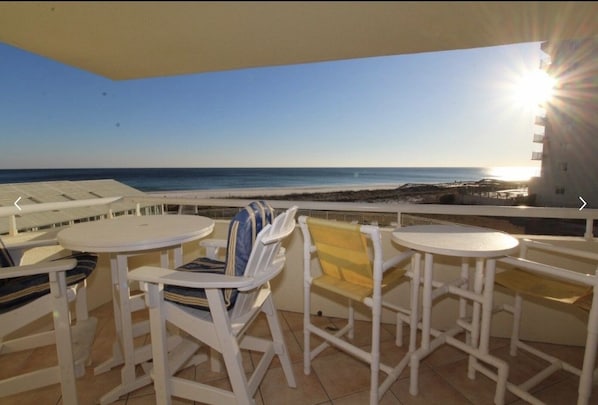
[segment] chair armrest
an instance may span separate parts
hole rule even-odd
[[[142,266],[128,273],[129,280],[159,284],[164,284],[185,287],[210,289],[213,288],[240,288],[253,284],[253,279],[249,278],[210,273],[192,272],[179,271],[170,269],[150,266]]]
[[[67,259],[63,260],[59,260],[20,266],[10,267],[5,267],[0,269],[0,279],[13,278],[15,277],[28,276],[46,273],[65,271],[69,270],[75,267],[77,263],[76,259]]]
[[[394,256],[383,263],[383,272],[391,268],[393,268],[397,266],[401,263],[409,258],[411,258],[415,252],[411,250],[406,250],[408,251],[401,252],[401,253]]]
[[[526,247],[528,250],[538,250],[557,253],[569,256],[576,258],[588,259],[593,261],[598,262],[598,254],[594,252],[583,250],[567,247],[559,246],[543,242],[526,239],[523,239],[521,242],[522,247]]]
[[[206,239],[200,241],[199,244],[200,247],[204,247],[206,251],[206,256],[211,259],[218,259],[218,253],[220,249],[226,249],[227,245],[227,240],[223,239]]]
[[[587,285],[592,287],[597,284],[596,275],[575,272],[567,269],[533,261],[527,259],[516,257],[507,256],[497,260],[498,262],[507,264],[520,269],[543,275],[546,275],[565,281],[583,285]]]

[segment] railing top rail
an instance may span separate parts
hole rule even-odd
[[[592,220],[598,218],[598,209],[585,209],[554,207],[506,206],[478,205],[423,204],[397,203],[376,203],[342,202],[269,200],[270,204],[276,208],[287,208],[296,205],[301,209],[347,211],[428,214],[447,214],[477,216],[517,217],[576,219]],[[138,203],[209,206],[236,207],[243,207],[253,199],[194,198],[155,196],[134,196],[132,197],[125,197],[127,201],[132,201]]]

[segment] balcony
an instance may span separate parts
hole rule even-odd
[[[541,115],[536,115],[534,124],[537,125],[542,126],[546,126],[546,117]]]
[[[539,69],[541,70],[548,71],[550,67],[551,63],[550,57],[545,57],[540,60]]]
[[[363,402],[368,396],[368,367],[335,349],[314,366],[315,372],[305,377],[302,368],[302,287],[302,240],[300,232],[296,230],[286,247],[288,257],[286,269],[273,285],[276,303],[283,323],[299,387],[293,390],[280,383],[282,373],[278,365],[273,365],[258,393],[258,403],[276,404],[283,395],[287,403],[326,403],[337,400]],[[385,249],[391,254],[394,248],[390,240],[390,232],[395,226],[448,221],[470,223],[481,218],[530,220],[534,221],[555,220],[575,221],[583,229],[579,236],[517,233],[515,237],[549,241],[556,244],[598,252],[594,231],[598,210],[557,208],[443,205],[427,204],[370,204],[272,200],[271,204],[277,211],[298,204],[301,213],[364,223],[376,222],[382,226]],[[466,378],[467,357],[460,351],[447,348],[448,352],[431,355],[424,363],[419,399],[432,403],[445,401],[448,394],[457,404],[492,404],[494,385],[482,375],[474,382]],[[167,214],[167,207],[187,207],[173,212],[186,211],[216,218],[215,238],[225,238],[230,216],[249,201],[238,199],[213,199],[169,198],[158,196],[137,195],[127,196],[112,202],[97,201],[94,210],[102,207],[106,218],[114,215],[113,204],[137,207],[123,215]],[[584,321],[571,314],[539,306],[529,316],[525,338],[546,343],[556,351],[567,351],[581,359],[586,328]],[[89,286],[89,306],[101,321],[93,352],[93,365],[97,365],[107,358],[114,333],[113,328],[109,256],[101,254],[97,274]],[[95,377],[91,368],[78,383],[79,394],[91,404],[107,391],[106,386],[115,385],[119,378],[119,368]],[[539,395],[549,404],[564,403],[559,398],[575,398],[577,389],[575,377],[560,375],[549,383],[538,388]],[[493,322],[492,352],[510,362],[517,362],[517,367],[535,367],[534,361],[521,357],[509,358],[507,336],[510,330],[510,323],[498,317]],[[2,237],[9,243],[12,238],[36,239],[45,235],[51,237],[56,229],[28,232],[18,224],[26,221],[26,214],[14,212],[13,207],[0,207],[0,220],[14,225],[15,235]],[[52,387],[7,399],[20,405],[37,404],[36,394],[59,401],[59,387]],[[393,386],[382,400],[394,403],[409,398],[408,371]],[[146,387],[120,398],[119,404],[155,404],[152,388]],[[384,318],[382,347],[385,355],[398,356],[401,349],[394,347],[391,335],[393,319]],[[317,304],[331,326],[344,314],[334,302],[323,300]],[[443,319],[449,319],[457,303],[447,300],[435,306],[435,320],[442,329]],[[352,383],[340,388],[331,382],[339,366],[351,369]],[[389,294],[402,305],[408,302],[408,286],[402,284]],[[461,264],[456,260],[447,260],[438,264],[447,275],[458,272]],[[131,266],[144,264],[159,265],[157,257],[135,258]],[[68,211],[73,202],[64,202],[51,207],[53,211]],[[199,251],[196,242],[184,246],[185,254],[194,255]],[[199,378],[208,372],[200,368],[184,372],[194,372]],[[361,316],[359,327],[367,328],[367,321]],[[222,375],[210,375],[215,381],[226,378]],[[500,302],[506,298],[497,291],[496,300]],[[559,326],[546,328],[547,320]],[[38,209],[49,208],[39,203]],[[514,397],[508,396],[506,401],[513,401]]]

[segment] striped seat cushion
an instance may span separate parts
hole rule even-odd
[[[50,290],[48,274],[37,274],[39,275],[17,277],[0,280],[0,313],[12,310],[44,295],[48,294]],[[66,279],[67,285],[72,285],[80,282],[86,279],[92,272],[95,268],[97,263],[97,256],[85,253],[74,253],[65,257],[56,260],[72,258],[77,259],[77,263],[74,268],[66,272]],[[7,250],[0,248],[0,254],[2,267],[6,267],[14,264]]]
[[[200,257],[176,269],[183,271],[208,272],[238,276],[243,275],[256,238],[261,229],[272,222],[274,215],[274,209],[264,201],[254,201],[234,216],[229,225],[226,256],[224,262],[204,257]],[[164,299],[198,309],[209,310],[208,304],[204,289],[166,285],[164,289]],[[224,289],[222,293],[227,310],[233,307],[239,292],[235,289]]]

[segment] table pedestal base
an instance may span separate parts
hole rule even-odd
[[[469,379],[475,379],[475,372],[479,371],[495,381],[497,385],[494,400],[495,405],[504,404],[509,368],[506,362],[489,354],[489,334],[492,303],[492,288],[484,288],[484,286],[492,286],[494,281],[495,260],[491,259],[485,260],[481,258],[476,258],[475,275],[472,286],[470,282],[468,261],[463,259],[460,277],[448,282],[442,283],[433,281],[434,264],[433,255],[429,253],[424,253],[423,273],[421,253],[416,253],[412,263],[413,267],[411,288],[412,300],[411,325],[410,395],[418,395],[418,385],[419,363],[424,358],[443,344],[448,344],[469,354],[468,375]],[[459,315],[453,327],[444,332],[431,327],[431,317],[433,300],[448,294],[459,297]],[[420,346],[415,348],[415,333],[421,329],[422,335]],[[498,370],[494,373],[480,365],[478,361],[494,366]],[[420,285],[422,289],[421,316],[419,312],[419,303]],[[465,333],[465,342],[454,337],[460,333]],[[467,303],[472,302],[472,313],[467,315]]]

